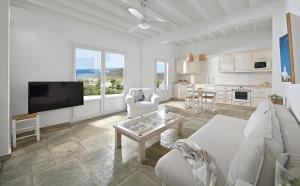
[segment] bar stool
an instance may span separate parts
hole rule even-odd
[[[185,108],[187,109],[191,107],[192,109],[196,106],[198,106],[199,101],[199,97],[195,91],[194,86],[192,85],[190,85],[186,87],[186,91],[185,104]]]
[[[201,103],[200,101],[201,109],[202,110],[210,110],[214,112],[218,111],[217,110],[216,93],[215,91],[211,91],[199,90],[200,97]]]
[[[41,140],[40,139],[40,131],[39,120],[39,116],[37,113],[33,113],[31,114],[27,114],[17,115],[12,118],[12,128],[13,148],[16,148],[16,142],[17,140],[27,138],[32,136],[36,136],[37,141]],[[31,130],[29,129],[34,129],[35,131],[35,133],[33,134],[24,136],[17,138],[16,135],[18,131]],[[34,125],[28,127],[17,129],[16,128],[17,123],[19,126],[22,122],[26,122],[24,121],[32,121]]]

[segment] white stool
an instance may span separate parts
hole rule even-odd
[[[12,119],[12,128],[13,148],[17,147],[16,146],[16,142],[18,139],[22,139],[33,136],[36,136],[38,142],[40,139],[40,131],[39,120],[39,116],[37,113],[33,113],[31,114],[25,114],[14,116]],[[20,131],[28,130],[30,129],[35,129],[35,133],[30,135],[23,136],[19,138],[16,137],[17,132]],[[26,122],[24,121],[31,121],[35,124],[33,126],[22,128],[17,130],[16,127],[16,125],[22,122]]]
[[[210,111],[216,112],[217,110],[216,96],[216,92],[214,91],[198,90],[198,92],[200,96],[201,100],[200,104],[201,106],[201,110],[212,110]]]

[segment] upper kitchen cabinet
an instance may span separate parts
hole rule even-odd
[[[182,59],[178,59],[180,60],[176,60],[176,73],[179,74],[189,74],[198,73],[199,71],[199,63],[196,61],[192,62],[188,62]]]
[[[270,49],[262,49],[258,50],[241,52],[237,52],[229,54],[225,54],[220,57],[219,66],[218,65],[219,72],[251,72],[268,71],[272,71],[271,62],[272,64],[272,50]]]
[[[186,64],[185,65],[186,61],[185,60],[179,59],[180,60],[176,60],[176,73],[179,74],[183,74],[184,73]]]
[[[220,58],[219,65],[219,72],[233,72],[232,56],[233,55],[228,54],[224,54],[226,55],[222,55]]]
[[[236,53],[232,54],[233,70],[235,72],[251,72],[251,52],[238,52],[240,53]]]
[[[272,69],[272,50],[270,49],[264,49],[260,50],[256,50],[252,52],[252,71],[271,71]]]

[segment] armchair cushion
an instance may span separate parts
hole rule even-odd
[[[136,102],[134,105],[135,108],[140,109],[146,108],[150,108],[155,106],[154,103],[152,103],[148,101],[139,101],[141,102]]]

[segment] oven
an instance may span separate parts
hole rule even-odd
[[[232,101],[235,102],[241,102],[250,103],[251,101],[251,89],[243,88],[235,88],[237,89],[233,89],[232,93],[233,93],[232,97]]]

